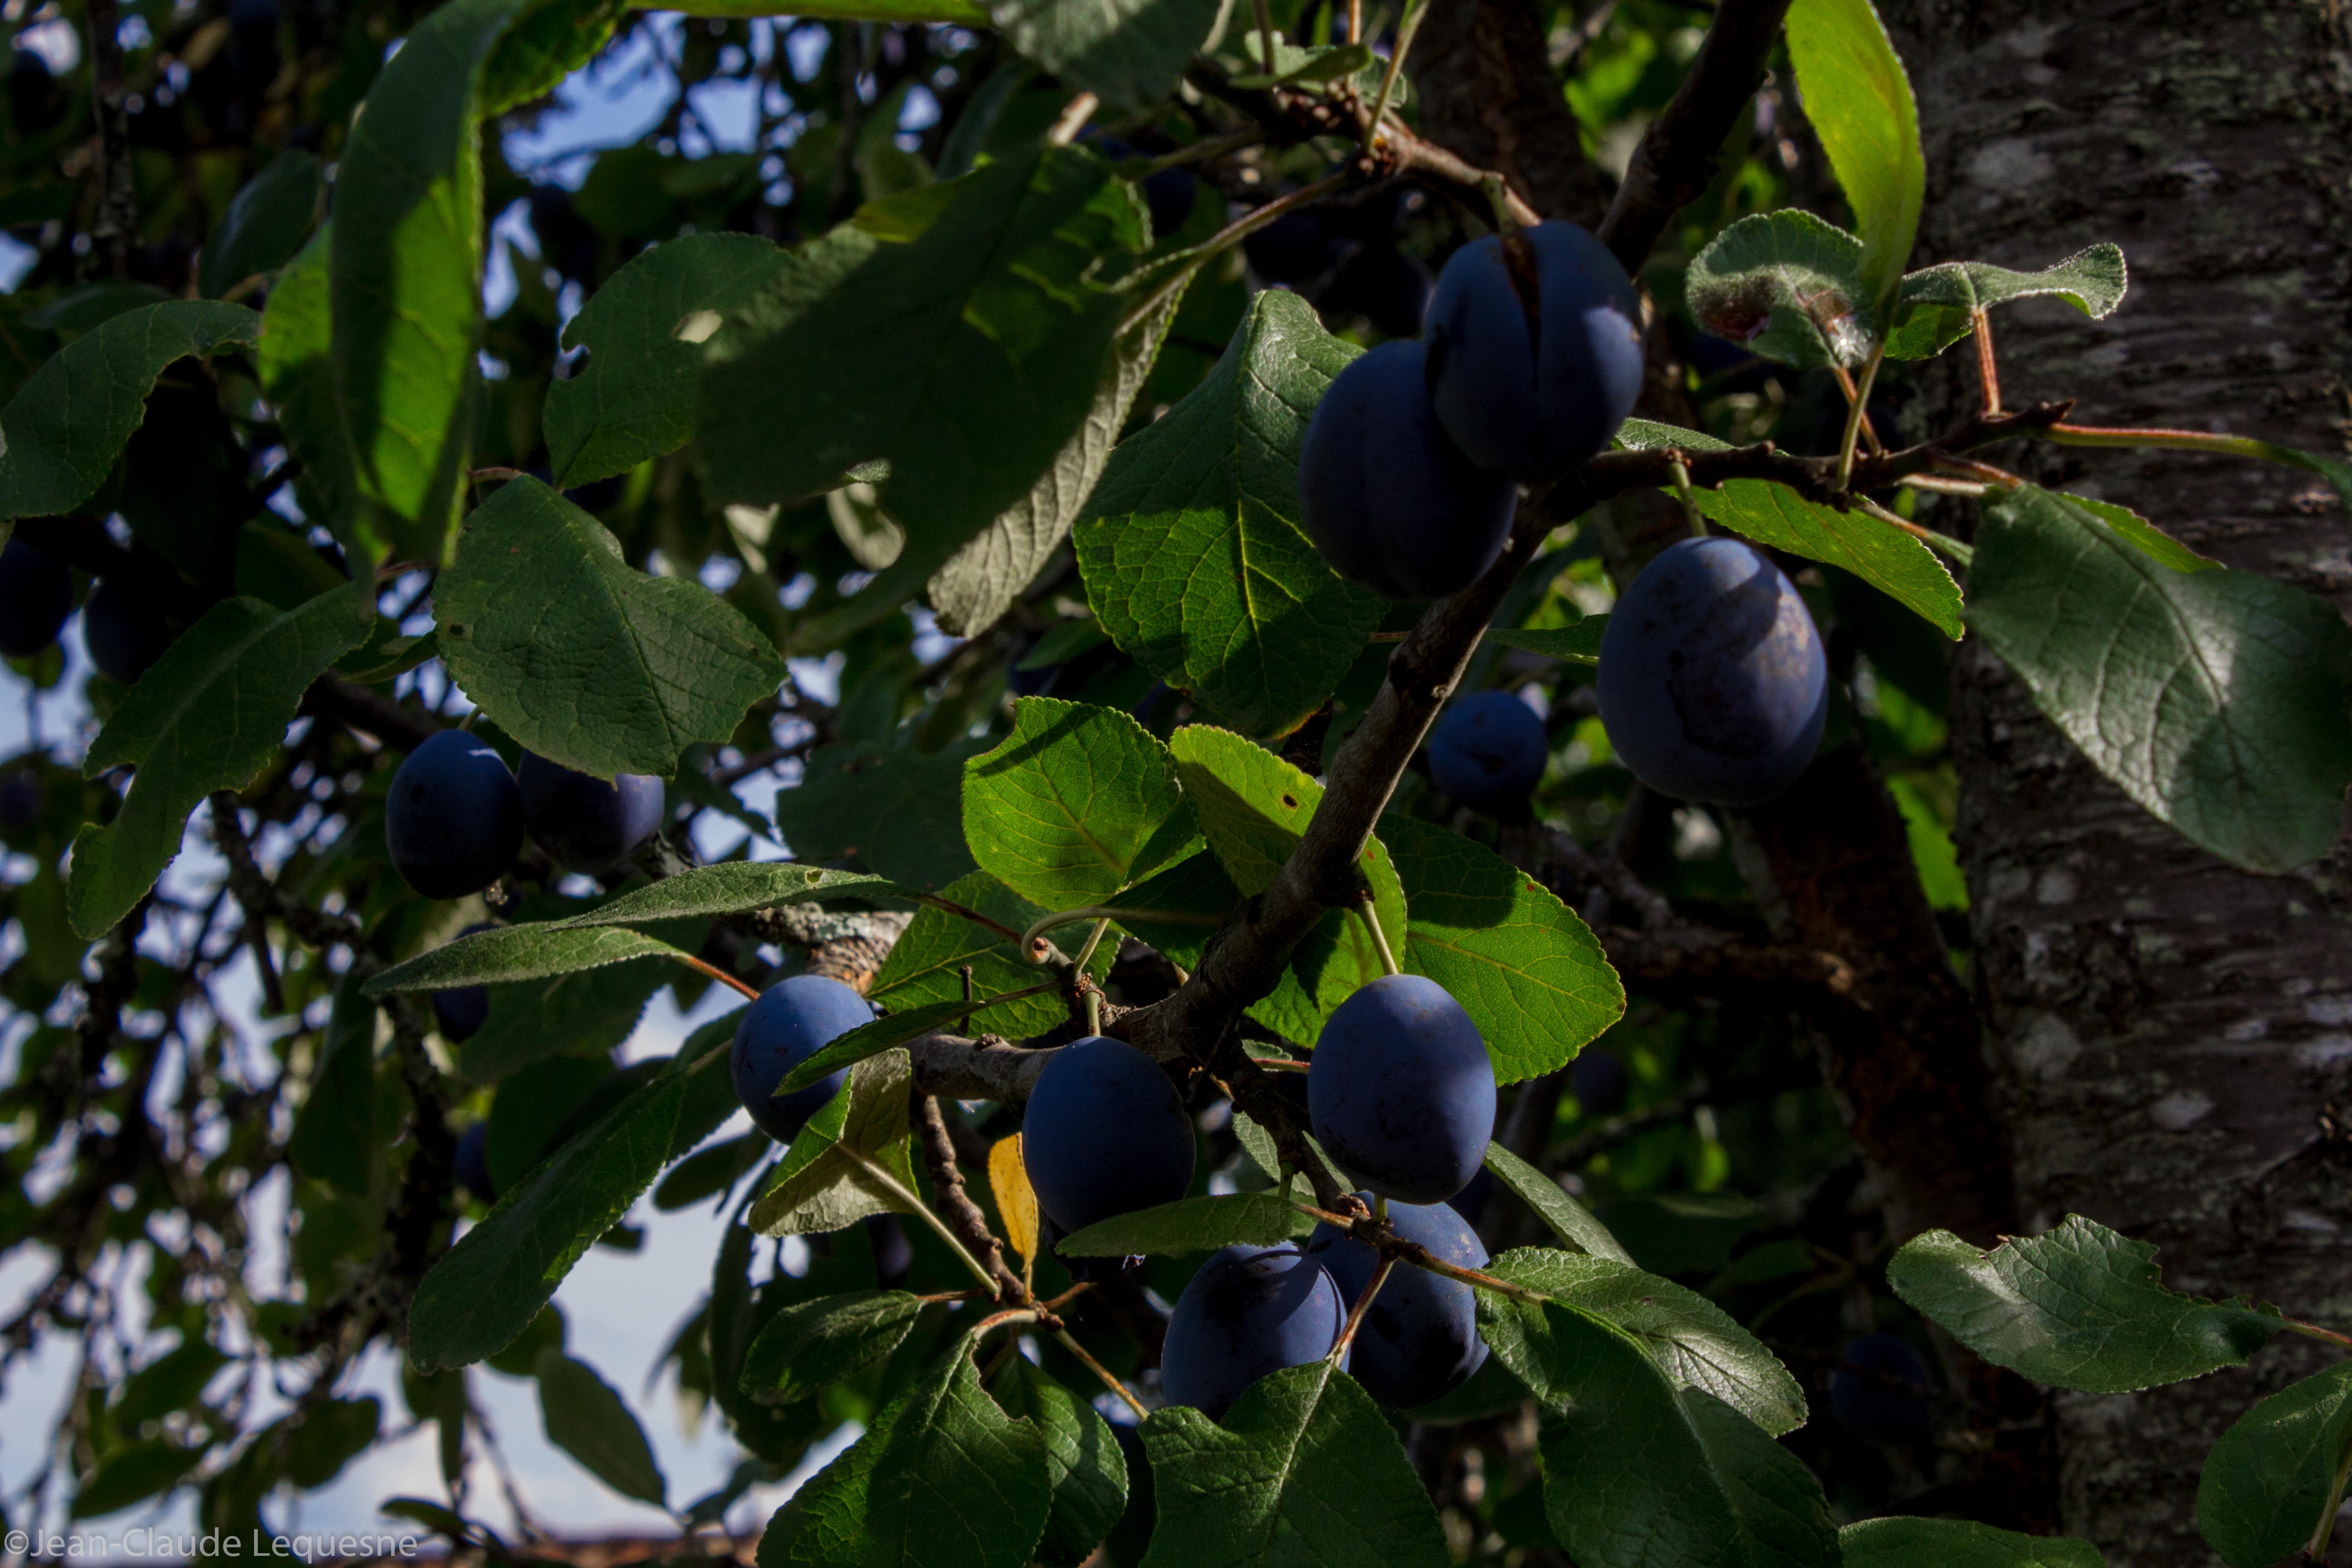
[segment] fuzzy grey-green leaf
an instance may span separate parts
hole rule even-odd
[[[2104,319],[2119,306],[2127,289],[2127,270],[2122,251],[2113,244],[2098,244],[2038,272],[2023,273],[1981,262],[1948,262],[1910,273],[1902,280],[1886,351],[1888,357],[1901,359],[1929,358],[1972,331],[1974,311],[2025,297],[2062,298],[2093,320]]]
[[[1746,216],[1727,227],[1691,261],[1685,280],[1691,313],[1705,330],[1763,356],[1804,369],[1832,363],[1852,368],[1867,357],[1874,333],[1875,310],[1870,289],[1862,279],[1863,241],[1802,210],[1784,209]]]

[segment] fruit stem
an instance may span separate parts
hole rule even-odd
[[[998,1295],[1001,1282],[972,1256],[955,1234],[922,1200],[880,1163],[846,1142],[836,1141],[834,1146],[891,1194],[907,1205],[907,1211],[915,1215],[931,1227],[992,1300]]]
[[[1150,1414],[1138,1397],[1114,1374],[1078,1343],[1066,1329],[1055,1330],[1053,1337],[1100,1379],[1108,1388],[1130,1407],[1140,1420]]]
[[[1046,141],[1050,145],[1066,146],[1071,142],[1100,104],[1097,95],[1090,91],[1082,91],[1072,99],[1047,134]]]
[[[1250,1058],[1250,1062],[1264,1069],[1280,1072],[1305,1073],[1309,1070],[1309,1064],[1286,1058]]]
[[[1252,126],[1244,129],[1203,139],[1151,160],[1139,178],[1148,178],[1169,169],[1194,163],[1205,162],[1259,144],[1266,139],[1263,127]]]
[[[1356,912],[1362,921],[1380,958],[1384,973],[1389,976],[1396,976],[1402,973],[1369,900],[1369,898],[1356,905]]]
[[[2345,1348],[2352,1348],[2352,1337],[2302,1321],[2287,1318],[2281,1320],[2284,1325],[2293,1331]]]
[[[1013,1323],[1036,1323],[1041,1316],[1037,1310],[1026,1308],[1013,1308],[990,1314],[975,1324],[968,1332],[974,1341],[995,1328]]]
[[[1667,454],[1669,472],[1685,510],[1687,522],[1694,538],[1707,538],[1706,521],[1696,500],[1686,461],[1681,451],[1670,449]]]
[[[1408,51],[1428,9],[1428,0],[1416,0],[1409,6],[1401,23],[1397,39],[1366,122],[1361,145],[1368,153],[1372,150]],[[1359,17],[1356,6],[1358,0],[1351,0],[1351,42],[1359,42],[1352,30]]]
[[[2305,1556],[2312,1564],[2325,1564],[2333,1527],[2343,1502],[2348,1479],[2352,1479],[2352,1448],[2348,1448],[2336,1467],[2332,1486],[2309,1542],[2305,1550]]]
[[[1073,962],[1074,968],[1083,971],[1095,953],[1110,922],[1108,915],[1097,918],[1093,928]]]
[[[1972,324],[1985,413],[1989,417],[2001,413],[2001,398],[1989,312],[1984,306],[1979,305],[1972,310]]]
[[[1276,75],[1276,52],[1268,0],[1255,0],[1255,10],[1259,34],[1264,72],[1268,75]]]
[[[1883,340],[1873,347],[1852,398],[1841,444],[1837,488],[1842,491],[1850,489],[1857,443],[1869,396],[1885,353],[1885,343]]]
[[[730,986],[746,997],[756,1000],[761,994],[756,987],[698,957],[682,952],[674,952],[672,955],[687,966]]]
[[[1016,939],[1025,952],[1043,933],[1061,926],[1093,920],[1107,921],[1116,920],[1139,919],[1174,924],[1213,926],[1222,923],[1223,917],[1193,911],[1166,911],[1108,906],[1096,906],[1053,912],[1038,920]]]
[[[2163,427],[2110,427],[2054,424],[2046,427],[2046,438],[2062,445],[2100,447],[2150,447],[2207,452],[2264,460],[2311,469],[2312,463],[2300,451],[2255,438]]]
[[[1336,1368],[1344,1357],[1367,1311],[1392,1269],[1395,1258],[1383,1257],[1367,1285],[1355,1302],[1326,1360]]]
[[[1926,528],[1902,517],[1866,496],[1854,497],[1857,507],[1869,515],[1906,531],[1950,558],[1965,568],[1972,564],[1973,548],[1965,542]]]

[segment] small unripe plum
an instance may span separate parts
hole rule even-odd
[[[1196,1163],[1193,1129],[1176,1089],[1155,1061],[1129,1044],[1102,1037],[1087,1037],[1057,1049],[1041,1070],[1024,1111],[1022,1146],[1024,1166],[1040,1209],[1066,1233],[1074,1233],[1099,1221],[1185,1197]]]
[[[1433,396],[1438,420],[1474,462],[1526,482],[1549,482],[1578,468],[1601,451],[1632,409],[1642,387],[1644,363],[1638,294],[1615,257],[1591,234],[1572,224],[1549,221],[1522,231],[1527,267],[1517,275],[1502,237],[1487,236],[1458,249],[1442,269],[1427,311]]]
[[[1417,1205],[1442,1204],[1465,1187],[1481,1167],[1496,1117],[1496,1089],[1491,1058],[1470,1016],[1442,986],[1423,976],[1399,974],[1381,977],[1360,988],[1335,1009],[1320,1033],[1307,1077],[1312,1131],[1339,1167],[1362,1186],[1392,1200]]]
[[[625,864],[659,826],[664,802],[663,781],[653,776],[623,773],[609,782],[564,766],[526,751],[517,773],[525,822],[531,837],[560,867],[593,877]]]
[[[1923,1394],[1891,1385],[1896,1382],[1923,1392],[1930,1386],[1926,1367],[1907,1342],[1894,1334],[1874,1333],[1849,1342],[1841,1353],[1842,1367],[1831,1377],[1832,1409],[1842,1424],[1866,1441],[1889,1444],[1914,1442],[1927,1436],[1933,1425],[1934,1412]]]
[[[495,1203],[496,1195],[487,1160],[488,1121],[478,1121],[470,1126],[460,1135],[455,1152],[455,1175],[460,1185],[486,1204]]]
[[[486,1023],[490,1005],[489,993],[486,984],[437,990],[430,994],[430,1005],[441,1035],[451,1044],[459,1044],[473,1037]],[[458,932],[458,939],[498,928],[490,922],[476,922]]]
[[[52,643],[73,610],[71,576],[66,565],[30,543],[12,537],[0,553],[0,655],[16,658],[31,658]]]
[[[1827,663],[1820,635],[1797,589],[1767,556],[1742,540],[1712,537],[1680,541],[1649,562],[1614,606],[1602,638],[1597,686],[1600,710],[1612,747],[1628,768],[1647,785],[1673,798],[1737,806],[1760,805],[1787,791],[1811,762],[1830,706]]]
[[[1292,1246],[1267,1249],[1236,1244],[1213,1254],[1186,1284],[1169,1319],[1161,1356],[1162,1387],[1170,1405],[1192,1406],[1218,1420],[1257,1379],[1286,1367],[1311,1363],[1328,1354],[1344,1322],[1347,1307],[1328,1271]]]
[[[393,864],[412,889],[429,899],[457,898],[481,890],[505,873],[521,847],[523,826],[520,794],[502,758],[486,742],[464,731],[445,731],[431,737],[409,754],[394,777],[385,809],[385,837]]]
[[[1475,581],[1500,554],[1509,531],[1517,497],[1513,481],[1471,465],[1438,425],[1427,393],[1423,343],[1400,341],[1381,344],[1351,362],[1324,392],[1301,446],[1298,474],[1300,520],[1305,531],[1335,573],[1391,599],[1423,600],[1453,594]]]
[[[799,974],[772,984],[741,1014],[730,1049],[730,1072],[736,1096],[759,1129],[778,1143],[789,1144],[808,1119],[840,1089],[847,1075],[839,1069],[809,1087],[781,1097],[774,1092],[791,1069],[844,1034],[874,1019],[874,1009],[853,987],[822,975]]]
[[[1464,1384],[1485,1361],[1488,1350],[1477,1333],[1475,1293],[1470,1286],[1402,1261],[1390,1273],[1351,1341],[1349,1372],[1378,1402],[1394,1408],[1412,1408],[1433,1402]],[[1489,1255],[1464,1218],[1450,1206],[1391,1204],[1387,1215],[1396,1236],[1429,1249],[1439,1260],[1464,1268],[1483,1269]],[[1350,1310],[1379,1267],[1379,1253],[1325,1221],[1310,1234],[1305,1250],[1328,1271],[1346,1310]]]
[[[1523,700],[1505,690],[1474,692],[1453,702],[1433,726],[1426,749],[1432,780],[1456,804],[1489,812],[1525,800],[1540,779],[1549,752],[1549,740],[1542,721]]]
[[[106,677],[126,685],[135,684],[173,641],[159,607],[144,594],[110,579],[98,582],[82,606],[83,637],[93,664]]]
[[[1605,1047],[1587,1047],[1577,1058],[1570,1068],[1570,1085],[1583,1115],[1590,1117],[1612,1115],[1624,1105],[1630,1087],[1630,1077],[1622,1062]]]

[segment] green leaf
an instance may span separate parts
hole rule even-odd
[[[565,78],[594,58],[629,8],[626,0],[531,0],[499,37],[484,69],[478,110],[485,120],[499,116],[551,90]]]
[[[676,449],[692,437],[695,394],[707,347],[723,322],[790,265],[788,255],[755,235],[706,232],[675,239],[640,253],[601,286],[564,330],[563,346],[587,356],[568,379],[554,380],[549,387],[544,416],[550,465],[557,489],[568,489],[628,471],[647,459]]]
[[[674,1155],[673,1136],[695,1079],[708,1079],[728,1054],[718,1050],[641,1085],[592,1127],[568,1141],[501,1197],[483,1222],[466,1233],[424,1277],[410,1312],[410,1362],[421,1374],[469,1364],[500,1351],[528,1329],[582,1254],[620,1219]]]
[[[889,1355],[906,1338],[924,1305],[918,1297],[899,1290],[873,1290],[825,1296],[788,1306],[774,1316],[753,1340],[746,1355],[740,1380],[743,1392],[761,1405],[781,1405],[805,1398]]]
[[[1600,1221],[1544,1173],[1497,1142],[1489,1142],[1484,1163],[1496,1178],[1532,1208],[1566,1247],[1576,1252],[1630,1265],[1633,1258]]]
[[[465,936],[384,971],[368,981],[362,989],[370,997],[394,992],[435,991],[478,984],[511,983],[566,974],[648,955],[676,956],[677,948],[633,931],[612,929],[571,930],[556,924],[534,923],[491,930]]]
[[[112,1451],[76,1490],[68,1517],[76,1520],[110,1515],[172,1489],[201,1463],[207,1450],[202,1447],[184,1447],[159,1440],[132,1444]]]
[[[1582,1568],[1636,1568],[1670,1563],[1689,1568],[1807,1568],[1838,1563],[1837,1540],[1826,1500],[1805,1466],[1737,1410],[1703,1390],[1680,1388],[1637,1338],[1584,1310],[1554,1302],[1528,1306],[1483,1290],[1479,1296],[1480,1330],[1496,1354],[1546,1401],[1539,1434],[1547,1517],[1559,1542]]]
[[[1198,968],[1211,937],[1243,898],[1212,851],[1204,849],[1118,896],[1121,928],[1187,969]],[[1165,916],[1156,920],[1143,910]]]
[[[435,584],[435,612],[444,660],[453,679],[519,743],[546,758],[606,779],[620,772],[668,776],[688,744],[728,741],[751,704],[772,695],[784,672],[782,658],[741,614],[692,579],[651,576],[626,565],[616,541],[595,519],[533,479],[511,479],[466,520],[455,565]]]
[[[1863,280],[1863,240],[1806,212],[1785,209],[1746,217],[1727,226],[1692,260],[1685,278],[1689,307],[1700,327],[1717,337],[1746,345],[1753,353],[1802,368],[1835,364],[1853,368],[1867,358],[1876,331],[1873,289]]]
[[[2023,298],[2053,297],[2063,299],[2095,321],[2105,318],[2118,307],[2127,289],[2127,270],[2122,251],[2113,244],[2098,244],[2038,272],[2023,273],[1981,262],[1949,262],[1911,273],[1903,278],[1885,353],[1893,359],[1931,358],[1972,331],[1974,310]]]
[[[1905,70],[1870,0],[1795,0],[1785,21],[1786,42],[1808,121],[1814,129],[1853,214],[1864,242],[1861,276],[1874,300],[1885,301],[1895,292],[1914,243],[1924,192],[1926,173],[1915,100]]]
[[[972,0],[809,0],[796,4],[792,15],[797,17],[875,22],[896,25],[939,23],[981,28],[991,25],[985,9]],[[681,9],[688,16],[762,17],[775,15],[773,0],[692,0]]]
[[[1328,1362],[1276,1371],[1252,1385],[1219,1424],[1194,1408],[1172,1407],[1155,1412],[1140,1427],[1156,1487],[1157,1520],[1142,1568],[1331,1568],[1337,1564],[1380,1564],[1383,1568],[1445,1568],[1453,1560],[1434,1510],[1387,1419],[1360,1385]]]
[[[110,1407],[110,1413],[125,1431],[191,1406],[201,1397],[203,1391],[229,1359],[204,1339],[189,1339],[132,1374],[121,1386],[120,1395]]]
[[[1066,88],[1093,91],[1113,110],[1130,110],[1152,105],[1171,92],[1193,52],[1202,47],[1219,16],[1218,0],[991,0],[991,21],[1016,51],[1061,79]]]
[[[777,1094],[790,1094],[807,1088],[839,1069],[923,1037],[956,1026],[995,1005],[1016,1005],[987,996],[967,1001],[960,999],[923,1004],[896,1012],[845,1033],[793,1068],[778,1085]]]
[[[551,1346],[540,1352],[535,1369],[546,1438],[615,1491],[659,1508],[667,1507],[667,1485],[641,1426],[619,1394],[588,1365]]]
[[[1970,576],[1970,624],[2029,687],[2038,706],[2101,772],[2143,806],[2197,844],[2252,871],[2285,872],[2329,852],[2342,829],[2346,783],[2352,778],[2352,729],[2346,718],[2352,638],[2332,604],[2305,591],[2234,568],[2185,573],[2154,559],[2127,531],[2140,521],[2108,504],[2027,486],[1987,505]]]
[[[995,749],[965,763],[963,817],[967,844],[979,865],[1017,893],[1052,910],[1101,904],[1121,889],[1164,868],[1199,847],[1200,836],[1169,750],[1125,711],[1032,696],[1015,703],[1013,731]]]
[[[237,192],[218,226],[204,241],[198,269],[200,293],[216,299],[251,276],[278,269],[296,255],[317,222],[323,191],[322,171],[315,153],[297,148],[278,154]]]
[[[1380,825],[1412,912],[1408,942],[1399,959],[1406,972],[1427,976],[1444,987],[1467,1012],[1486,1042],[1499,1084],[1517,1081],[1564,1068],[1588,1042],[1622,1018],[1626,1002],[1622,984],[1590,928],[1551,891],[1481,844],[1433,824],[1391,813]]]
[[[457,1065],[460,1075],[474,1083],[493,1083],[539,1060],[560,1054],[603,1059],[632,1034],[655,994],[678,975],[672,963],[650,957],[562,975],[544,984],[502,985],[491,990],[489,1014],[477,1033],[457,1047]]]
[[[1844,1568],[2102,1568],[2105,1560],[2091,1542],[2074,1539],[2032,1537],[1974,1522],[1955,1520],[1898,1517],[1876,1519],[1845,1526],[1838,1533]]]
[[[711,342],[702,377],[697,429],[709,500],[765,505],[828,490],[845,471],[877,458],[891,461],[887,507],[908,532],[908,556],[940,560],[1028,493],[1088,414],[1127,298],[1097,276],[1105,263],[1143,243],[1139,200],[1090,153],[1042,146],[964,175],[877,202],[806,247]]]
[[[373,614],[371,584],[332,590],[288,613],[254,599],[233,598],[214,605],[125,694],[85,755],[84,777],[94,778],[127,763],[136,768],[129,792],[111,824],[84,827],[76,838],[66,893],[73,929],[90,940],[110,929],[140,901],[180,849],[184,825],[194,805],[213,790],[242,790],[281,755],[286,731],[310,682],[364,636]]]
[[[873,1214],[910,1212],[909,1198],[917,1189],[911,1165],[908,1095],[912,1078],[911,1061],[905,1050],[893,1050],[860,1062],[852,1069],[845,1088],[813,1116],[792,1142],[770,1185],[750,1209],[750,1225],[762,1235],[779,1236],[837,1230]]]
[[[1255,735],[1286,733],[1316,710],[1336,688],[1386,612],[1383,600],[1334,575],[1297,527],[1297,458],[1308,421],[1326,387],[1358,351],[1322,330],[1311,306],[1286,290],[1258,292],[1223,358],[1191,393],[1116,450],[1073,534],[1088,596],[1105,631],[1141,665]]]
[[[1023,1568],[1044,1535],[1055,1499],[1044,1435],[1034,1422],[1012,1419],[982,1391],[967,1340],[959,1340],[931,1373],[874,1417],[858,1442],[808,1481],[771,1521],[758,1548],[758,1568]]]
[[[2134,1241],[2079,1215],[2070,1215],[2056,1229],[2036,1237],[2012,1237],[1988,1253],[1945,1231],[1932,1231],[1906,1244],[1888,1267],[1888,1279],[1897,1294],[1984,1359],[2041,1383],[2094,1393],[2124,1393],[2200,1376],[2225,1366],[2242,1365],[2281,1326],[2276,1311],[2193,1298],[2167,1289],[2158,1281],[2154,1245]]]
[[[147,395],[164,369],[179,359],[255,346],[261,318],[246,307],[208,301],[166,300],[116,314],[40,364],[0,413],[0,520],[71,512],[99,489],[144,416]]]
[[[777,826],[797,857],[806,861],[854,855],[873,869],[912,889],[934,889],[953,882],[974,868],[961,828],[961,800],[965,761],[987,746],[986,741],[965,741],[932,754],[859,742],[840,742],[818,748],[808,757],[800,785],[779,793],[772,809]]]
[[[644,924],[693,917],[719,917],[810,902],[825,902],[839,899],[896,899],[914,895],[888,879],[865,874],[782,862],[732,862],[691,868],[557,923],[562,929]]]
[[[871,986],[872,1000],[901,1015],[928,1005],[963,1001],[962,967],[971,965],[974,995],[997,999],[1050,980],[1051,971],[1026,961],[1013,940],[997,931],[934,907],[921,908],[878,969]],[[1016,935],[1048,911],[1012,892],[984,872],[974,872],[942,889],[940,897],[990,918]],[[1041,1033],[1068,1019],[1067,1003],[1052,992],[993,1003],[989,1023],[992,1030],[1014,1037]],[[1107,938],[1088,964],[1088,973],[1099,978],[1108,972],[1118,944]]]
[[[1188,795],[1193,802],[1205,837],[1235,887],[1246,896],[1263,892],[1297,847],[1322,796],[1321,786],[1273,753],[1230,732],[1200,725],[1178,730],[1171,742]],[[1333,1007],[1385,971],[1359,918],[1336,909],[1323,917],[1297,947],[1280,988],[1251,1008],[1252,1015],[1294,1038],[1311,1038]],[[1389,852],[1377,837],[1370,839],[1357,866],[1372,896],[1371,908],[1393,952],[1407,951],[1406,898]]]
[[[1041,1568],[1078,1568],[1118,1522],[1128,1502],[1129,1480],[1125,1459],[1108,1424],[1087,1404],[1023,1355],[1015,1353],[992,1379],[989,1391],[1010,1416],[1034,1421],[1044,1438],[1054,1500],[1045,1530],[1034,1553]]]
[[[357,492],[352,439],[331,361],[331,310],[329,268],[332,223],[324,225],[283,268],[270,289],[262,316],[257,361],[263,391],[278,413],[280,434],[298,463],[297,493],[306,515],[336,531],[354,554],[374,559],[383,555],[383,542],[357,531],[353,507]]]
[[[1586,616],[1574,626],[1564,628],[1490,628],[1481,640],[1495,645],[1570,661],[1598,665],[1600,647],[1609,617],[1602,614]]]
[[[1276,42],[1276,72],[1231,77],[1227,85],[1242,89],[1259,89],[1275,86],[1332,81],[1372,68],[1379,58],[1368,45],[1357,44],[1310,47],[1304,49]],[[1255,53],[1258,40],[1252,38],[1247,46]],[[1291,56],[1303,56],[1292,64]]]
[[[310,1089],[295,1118],[286,1148],[290,1162],[304,1174],[359,1197],[368,1194],[382,1150],[378,1128],[375,1058],[377,1007],[361,994],[358,978],[348,973],[337,984]]]
[[[1308,1234],[1317,1223],[1275,1192],[1191,1197],[1118,1215],[1085,1227],[1063,1239],[1055,1250],[1069,1257],[1113,1257],[1135,1255],[1178,1255],[1213,1250],[1234,1243],[1268,1247]]]
[[[2347,1460],[2352,1460],[2352,1363],[2339,1363],[2259,1402],[2229,1428],[2206,1458],[2198,1490],[2197,1517],[2204,1538],[2232,1568],[2268,1568],[2307,1545],[2323,1516],[2335,1510]]]
[[[1129,324],[1117,340],[1085,420],[1026,496],[1005,510],[935,570],[924,588],[940,629],[952,635],[973,636],[993,624],[1057,554],[1103,474],[1137,396],[1148,381],[1198,266],[1197,261],[1163,289],[1156,305]],[[858,597],[881,590],[904,596],[892,573],[885,573]]]
[[[1963,634],[1960,591],[1937,555],[1916,537],[1858,510],[1842,511],[1810,502],[1784,486],[1759,479],[1730,479],[1717,489],[1699,489],[1694,493],[1702,513],[1722,526],[1771,547],[1843,568],[1923,616],[1956,641]],[[1727,445],[1700,433],[1641,420],[1627,420],[1617,437],[1627,449],[1723,450]]]
[[[1633,1338],[1677,1388],[1695,1389],[1721,1400],[1768,1433],[1777,1436],[1804,1425],[1809,1411],[1797,1378],[1759,1341],[1711,1301],[1693,1290],[1613,1259],[1540,1247],[1517,1249],[1492,1261],[1486,1271],[1580,1310]],[[1549,1319],[1524,1306],[1517,1313],[1494,1313],[1497,1333],[1534,1335],[1548,1331]],[[1515,1371],[1543,1358],[1540,1352],[1523,1351],[1508,1359]]]
[[[356,493],[369,530],[410,560],[442,564],[478,416],[484,228],[478,128],[484,63],[523,0],[454,0],[421,19],[377,75],[352,125],[336,173],[331,270],[333,377],[352,435]]]

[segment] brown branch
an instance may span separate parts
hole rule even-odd
[[[1597,235],[1631,273],[1637,273],[1675,215],[1706,188],[1714,176],[1718,153],[1759,85],[1791,0],[1721,0],[1696,60],[1668,107],[1645,132]]]
[[[85,9],[89,32],[93,121],[97,133],[97,209],[90,234],[101,248],[108,277],[128,277],[131,247],[137,237],[137,200],[131,163],[126,90],[123,79],[118,0],[89,0]]]
[[[916,1125],[919,1132],[925,1165],[932,1183],[934,1202],[942,1218],[965,1247],[998,1282],[998,1300],[1008,1305],[1027,1302],[1033,1299],[1021,1279],[1003,1261],[1002,1245],[990,1227],[985,1215],[966,1193],[953,1142],[936,1095],[918,1089],[915,1093]]]
[[[404,752],[413,751],[446,727],[434,717],[385,698],[370,688],[328,673],[316,680],[303,697],[300,712],[329,718]]]

